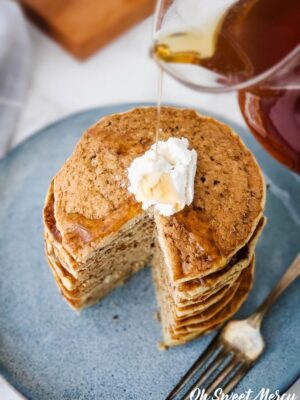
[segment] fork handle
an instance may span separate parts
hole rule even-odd
[[[298,254],[288,269],[282,277],[275,287],[268,296],[259,307],[256,312],[249,317],[248,321],[256,327],[259,327],[266,313],[271,306],[288,287],[300,274],[300,252]]]

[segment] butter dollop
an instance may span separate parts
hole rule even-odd
[[[152,206],[162,215],[169,216],[183,209],[187,205],[192,203],[194,195],[194,182],[196,170],[197,158],[197,154],[194,149],[188,150],[189,143],[186,138],[176,138],[172,137],[165,141],[159,141],[141,156],[134,159],[128,169],[128,176],[130,184],[128,188],[129,192],[133,193],[137,201],[142,203],[142,208],[147,209]]]

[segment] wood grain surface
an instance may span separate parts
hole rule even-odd
[[[83,59],[89,56],[135,24],[148,16],[153,12],[155,5],[155,0],[19,0],[29,17],[67,50],[79,59]]]

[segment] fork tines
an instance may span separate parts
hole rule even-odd
[[[240,357],[229,350],[225,344],[220,342],[220,335],[217,335],[204,352],[195,362],[185,375],[181,379],[165,399],[167,400],[171,400],[176,398],[180,393],[185,392],[180,399],[185,400],[191,399],[191,394],[196,388],[205,389],[205,393],[209,396],[211,396],[217,388],[222,388],[222,392],[225,394],[229,393],[238,383],[246,373],[250,367]],[[189,388],[191,381],[198,375],[195,382]],[[189,387],[187,392],[184,391]]]

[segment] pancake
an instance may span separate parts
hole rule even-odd
[[[202,303],[200,303],[190,307],[190,313],[179,317],[177,315],[176,305],[172,298],[172,292],[166,288],[168,288],[168,284],[165,280],[161,270],[159,275],[155,277],[157,291],[158,290],[162,292],[158,296],[161,309],[164,308],[165,319],[168,320],[168,324],[174,327],[184,327],[204,321],[212,317],[220,311],[226,305],[231,302],[241,283],[241,278],[231,286],[229,288],[221,298],[215,298],[215,296],[211,302],[212,297]],[[156,267],[154,271],[158,272]]]
[[[230,127],[209,117],[204,117],[191,110],[162,107],[161,112],[161,141],[173,137],[186,137],[199,156],[195,181],[195,193],[193,205],[168,218],[159,216],[158,219],[173,260],[172,270],[175,281],[204,276],[224,266],[227,259],[246,243],[252,234],[262,214],[265,196],[265,187],[260,170],[253,156]],[[148,107],[106,117],[88,129],[76,147],[74,152],[54,179],[55,217],[57,226],[62,238],[62,243],[75,260],[85,262],[98,245],[102,247],[107,239],[143,210],[127,190],[128,182],[126,169],[134,158],[141,155],[154,143],[156,124],[156,108]],[[190,268],[186,260],[179,261],[189,249],[194,256],[194,262]],[[201,246],[201,251],[197,248],[197,244]]]
[[[197,303],[189,306],[184,316],[178,314],[177,305],[174,301],[173,297],[174,293],[168,281],[168,276],[164,267],[162,253],[157,252],[157,253],[154,259],[153,277],[155,282],[157,296],[163,323],[166,324],[174,329],[192,326],[205,321],[217,314],[228,304],[232,301],[245,276],[244,271],[242,271],[238,280],[226,290],[216,295],[211,296],[201,303]],[[249,270],[249,266],[251,263],[250,259],[246,269]]]
[[[230,303],[234,297],[240,285],[240,278],[237,282],[230,287],[225,296],[216,302],[209,306],[203,310],[202,308],[194,310],[192,314],[187,317],[183,318],[176,318],[175,321],[177,327],[187,327],[191,325],[195,325],[211,318],[224,308],[223,307]]]
[[[262,217],[259,222],[248,243],[245,244],[229,261],[225,268],[203,278],[182,283],[174,287],[174,293],[178,302],[186,304],[191,298],[193,302],[196,297],[202,296],[210,291],[212,287],[219,287],[220,285],[232,282],[232,281],[236,280],[240,272],[249,265],[249,263],[253,256],[257,242],[266,223],[266,218]]]
[[[62,264],[56,249],[56,244],[47,230],[45,234],[46,250],[46,254],[52,270],[55,274],[56,281],[59,287],[61,292],[67,301],[74,309],[78,310],[86,306],[91,304],[90,297],[94,298],[95,292],[100,293],[102,287],[104,297],[108,292],[108,288],[118,286],[131,275],[137,271],[150,261],[153,244],[153,221],[149,219],[145,220],[141,217],[132,230],[130,226],[119,232],[118,246],[108,245],[103,251],[102,259],[106,268],[98,269],[96,264],[93,269],[87,265],[85,269],[77,269],[77,277],[75,278]],[[125,248],[132,251],[131,258],[124,250]]]
[[[265,223],[263,215],[265,199],[265,183],[259,167],[254,157],[231,128],[212,118],[197,114],[195,110],[161,107],[161,141],[173,137],[185,137],[198,154],[194,198],[192,204],[170,217],[164,217],[150,209],[145,212],[128,190],[127,170],[133,159],[143,154],[155,142],[156,120],[156,107],[135,108],[128,112],[104,117],[85,132],[72,154],[50,184],[44,207],[45,242],[46,252],[51,270],[63,296],[76,311],[98,301],[145,265],[150,263],[157,253],[161,255],[165,273],[164,280],[169,296],[168,306],[176,323],[176,329],[191,329],[185,332],[174,331],[172,335],[192,337],[192,329],[212,315],[219,315],[221,305],[233,302],[241,284],[241,278],[247,269],[254,252],[256,243]]]
[[[250,265],[242,274],[242,279],[237,291],[235,292],[233,297],[230,301],[225,303],[223,309],[222,307],[216,314],[215,313],[211,319],[210,314],[207,319],[204,319],[199,322],[192,322],[186,326],[182,327],[176,326],[177,327],[173,330],[175,334],[181,334],[186,332],[190,332],[197,331],[203,327],[207,328],[209,324],[211,326],[218,324],[228,319],[228,314],[232,315],[239,309],[242,304],[246,299],[252,287],[253,282],[254,268],[254,260]]]
[[[234,315],[239,309],[246,299],[253,285],[254,267],[254,257],[249,267],[243,271],[243,277],[240,286],[231,302],[224,307],[220,312],[209,319],[198,324],[193,324],[188,327],[184,328],[175,329],[163,327],[164,341],[167,346],[171,346],[183,344],[204,334],[208,334],[213,330],[218,328],[226,321]]]
[[[211,305],[220,300],[226,296],[231,292],[232,286],[238,281],[238,277],[237,280],[231,284],[225,285],[218,291],[213,290],[205,296],[200,298],[195,302],[190,304],[183,307],[176,305],[176,315],[178,319],[183,319],[194,314],[199,311],[203,311]],[[197,308],[194,307],[197,306]]]

